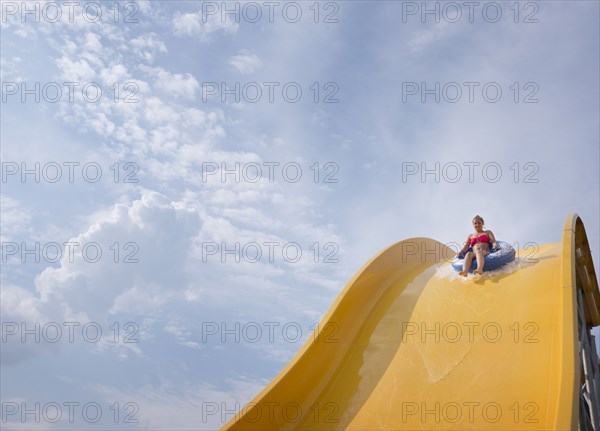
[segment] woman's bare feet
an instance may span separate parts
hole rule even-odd
[[[474,274],[479,275],[483,275],[483,270],[477,269],[475,269],[474,272]]]
[[[460,271],[458,274],[464,277],[467,277],[467,273],[464,271]]]

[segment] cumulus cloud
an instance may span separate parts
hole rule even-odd
[[[239,72],[243,74],[251,74],[262,67],[262,62],[258,56],[249,52],[245,50],[241,50],[237,55],[233,56],[229,59],[229,64],[233,67]]]
[[[158,54],[167,52],[167,48],[164,42],[158,38],[155,33],[149,33],[130,40],[129,44],[132,48],[134,53],[141,59],[148,63],[152,63],[157,55]]]
[[[179,113],[172,107],[162,102],[162,100],[155,97],[151,97],[146,101],[145,107],[144,118],[152,124],[168,123],[172,123],[180,121],[181,117]]]
[[[128,71],[126,66],[122,64],[114,64],[101,70],[100,76],[105,84],[109,86],[115,83],[123,83],[129,79],[130,75]]]
[[[0,217],[2,221],[2,232],[0,237],[2,242],[13,240],[24,233],[30,231],[31,215],[26,209],[22,207],[20,201],[7,195],[1,194],[0,197]]]
[[[36,294],[16,286],[3,289],[3,318],[18,314],[21,320],[30,321],[46,316],[50,318],[64,319],[76,314],[101,321],[108,313],[133,310],[144,311],[158,307],[186,286],[184,271],[186,256],[191,245],[190,239],[198,231],[200,222],[197,215],[180,205],[176,208],[161,194],[145,190],[139,199],[127,204],[117,204],[81,234],[64,242],[72,245],[61,250],[62,258],[58,267],[48,267],[35,278]],[[113,283],[113,277],[118,277],[119,283]]]
[[[328,238],[332,241],[342,241],[326,227],[320,228],[288,218],[293,234],[274,216],[259,208],[250,208],[245,205],[265,205],[277,213],[268,188],[260,194],[241,184],[234,193],[238,197],[230,200],[220,197],[225,191],[218,187],[212,189],[204,196],[189,194],[176,202],[155,191],[142,189],[140,197],[130,202],[115,204],[110,211],[98,211],[85,231],[65,242],[73,245],[68,251],[65,246],[58,266],[45,268],[35,279],[35,291],[10,286],[3,290],[3,315],[16,321],[102,321],[111,315],[141,315],[171,308],[182,302],[201,304],[255,301],[261,296],[265,302],[272,296],[281,298],[280,307],[294,308],[295,304],[286,299],[287,288],[283,284],[295,279],[299,282],[325,280],[331,278],[328,268],[315,269],[306,237]],[[265,257],[259,262],[248,262],[249,255],[231,256],[223,262],[222,255],[207,254],[207,244],[231,248],[237,243],[252,243],[262,246]],[[185,325],[182,321],[167,324],[164,329],[186,347],[197,348],[196,341],[187,339]],[[284,245],[293,242],[300,244],[304,252],[301,259],[291,262],[281,253]],[[39,354],[40,350],[16,345],[17,353],[8,359],[12,363]],[[274,261],[269,261],[264,243],[275,244]],[[267,282],[266,276],[288,278],[287,282]],[[227,286],[226,290],[210,293],[215,284]],[[132,353],[142,354],[141,350]]]
[[[172,20],[172,25],[173,31],[176,36],[199,36],[201,40],[206,41],[212,33],[221,31],[227,33],[236,33],[239,26],[233,19],[223,19],[217,14],[211,14],[203,15],[200,11],[195,13],[177,13]]]
[[[193,99],[200,88],[198,81],[189,73],[182,74],[172,73],[160,67],[154,68],[144,67],[143,70],[154,77],[154,83],[155,87],[163,91],[167,94],[170,94],[188,99]]]
[[[55,61],[60,70],[61,76],[62,77],[72,82],[88,83],[93,81],[96,76],[96,72],[85,59],[73,60],[65,56],[63,56],[59,59]]]

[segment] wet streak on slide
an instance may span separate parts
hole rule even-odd
[[[445,258],[453,255],[453,251],[433,239],[414,238],[392,245],[367,262],[345,287],[324,317],[317,331],[294,358],[269,385],[224,426],[223,430],[354,430],[481,429],[500,430],[582,429],[599,431],[600,369],[590,328],[600,325],[600,293],[583,224],[574,213],[566,219],[561,243],[543,245],[534,253],[519,250],[520,263],[474,278],[464,279],[456,275]]]

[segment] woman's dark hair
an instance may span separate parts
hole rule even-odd
[[[475,220],[479,220],[483,223],[481,224],[484,224],[484,221],[482,217],[478,215],[477,215],[472,219]]]

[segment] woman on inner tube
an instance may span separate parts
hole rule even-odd
[[[464,259],[463,270],[459,272],[459,275],[466,277],[471,266],[473,258],[476,257],[477,267],[474,271],[474,274],[482,275],[485,262],[485,258],[491,251],[490,247],[495,250],[499,248],[494,235],[491,230],[483,231],[484,219],[477,214],[472,220],[475,231],[474,235],[468,235],[465,245],[457,254],[457,257],[466,253]]]

